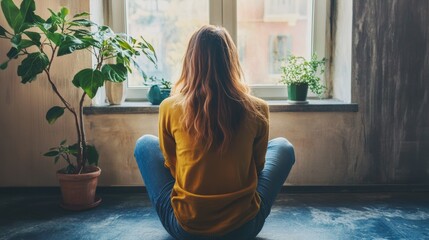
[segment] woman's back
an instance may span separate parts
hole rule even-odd
[[[263,169],[268,137],[268,125],[264,122],[248,113],[244,114],[229,145],[222,154],[213,147],[206,149],[203,141],[195,144],[193,135],[186,130],[180,120],[183,115],[183,108],[180,104],[183,96],[177,95],[165,100],[160,107],[160,124],[159,128],[160,146],[166,160],[165,164],[169,168],[176,181],[173,188],[171,201],[176,217],[183,228],[189,232],[202,234],[207,233],[223,234],[241,225],[254,217],[259,210],[260,198],[256,192],[257,180],[257,174]],[[265,102],[256,98],[251,98],[260,108],[268,119],[268,108]]]
[[[137,141],[135,155],[150,198],[166,230],[177,239],[207,239],[206,236],[227,239],[248,239],[258,235],[270,210],[273,202],[293,163],[293,148],[286,139],[279,138],[268,142],[269,129],[268,124],[268,105],[262,100],[251,96],[248,86],[244,83],[238,57],[237,50],[230,36],[224,28],[213,26],[204,26],[191,37],[185,56],[181,76],[174,86],[171,97],[167,98],[160,106],[159,121],[159,139],[154,136],[144,136]]]

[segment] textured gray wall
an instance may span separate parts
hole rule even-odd
[[[363,130],[363,142],[362,149],[370,171],[367,180],[376,183],[429,183],[429,51],[429,0],[355,0],[353,8],[353,42],[352,101],[358,103],[360,111]]]

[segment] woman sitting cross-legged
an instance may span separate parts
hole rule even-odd
[[[147,134],[138,140],[135,150],[135,157],[142,175],[150,199],[166,231],[176,239],[252,239],[260,232],[276,197],[286,179],[295,160],[293,146],[284,138],[278,138],[268,141],[269,131],[269,112],[267,103],[250,95],[249,89],[243,81],[236,48],[230,36],[223,27],[205,26],[193,34],[189,42],[183,64],[182,74],[174,87],[172,96],[163,101],[159,110],[159,138]]]

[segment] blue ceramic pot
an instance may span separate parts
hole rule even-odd
[[[166,98],[170,96],[171,89],[163,89],[161,88],[157,85],[152,85],[147,95],[148,100],[154,105],[158,105]]]

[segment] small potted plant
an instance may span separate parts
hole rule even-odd
[[[324,73],[324,69],[326,60],[325,58],[318,60],[315,52],[308,61],[305,57],[290,55],[281,67],[281,74],[282,72],[280,83],[287,84],[288,94],[288,101],[292,103],[308,103],[307,98],[308,87],[314,93],[320,96],[325,92],[326,88],[321,82],[320,78],[320,74]]]
[[[131,70],[132,63],[140,71],[142,71],[134,59],[137,55],[144,55],[155,64],[156,56],[153,47],[142,38],[138,39],[122,34],[116,34],[108,26],[99,26],[86,18],[89,14],[84,12],[69,17],[69,10],[64,7],[58,12],[49,9],[50,15],[46,20],[35,14],[36,6],[34,0],[23,0],[19,7],[15,5],[13,0],[1,0],[1,8],[10,29],[0,26],[0,38],[8,40],[11,47],[7,55],[7,60],[0,64],[0,69],[6,69],[9,62],[17,59],[21,62],[17,69],[17,73],[23,84],[30,83],[43,74],[49,85],[49,89],[58,97],[62,104],[50,108],[46,114],[46,119],[51,125],[67,111],[74,120],[78,142],[69,144],[64,139],[58,147],[51,148],[44,156],[53,157],[56,164],[61,158],[68,164],[57,172],[60,183],[63,200],[60,206],[72,210],[82,210],[96,206],[101,200],[94,195],[101,169],[97,167],[99,155],[95,147],[87,142],[83,114],[83,105],[86,97],[93,98],[96,94],[99,88],[103,86],[105,81],[120,82],[124,81]],[[94,55],[95,63],[92,67],[85,68],[76,73],[70,83],[81,90],[81,95],[77,102],[71,102],[65,98],[57,86],[58,80],[53,78],[51,72],[55,65],[55,59],[84,49]]]
[[[151,86],[148,92],[147,97],[149,101],[150,102],[154,105],[158,105],[166,98],[170,96],[172,84],[171,82],[162,78],[161,79],[155,76],[151,76],[145,83],[145,85],[149,85]]]

